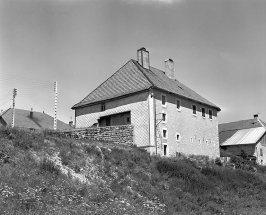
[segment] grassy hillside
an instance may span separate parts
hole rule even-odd
[[[206,157],[198,156],[191,159],[182,157],[178,158],[162,158],[155,156],[150,156],[143,150],[134,147],[116,146],[111,143],[103,143],[86,140],[76,140],[68,138],[61,138],[50,135],[48,131],[40,132],[30,132],[17,129],[0,128],[0,208],[1,214],[122,214],[237,214],[265,214],[266,202],[266,181],[263,168],[259,168],[257,173],[239,169],[234,170],[218,166]]]

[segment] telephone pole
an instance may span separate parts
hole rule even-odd
[[[57,128],[57,82],[58,81],[54,82],[54,86],[55,98],[55,104],[54,119],[54,130],[58,129]]]
[[[17,94],[17,89],[14,88],[13,93],[13,105],[12,120],[12,126],[11,124],[12,128],[14,127],[15,113],[15,98]]]

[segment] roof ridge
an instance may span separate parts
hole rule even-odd
[[[266,126],[263,123],[265,123],[266,124],[264,121],[262,121],[261,119],[258,119],[259,122],[262,125],[262,127],[264,127],[266,129]],[[263,122],[263,123],[262,122]]]
[[[241,120],[229,122],[219,124],[217,125],[222,125],[226,124],[235,123],[243,121],[254,120],[252,119],[243,119],[245,120]]]
[[[139,68],[136,64],[133,59],[131,59],[128,61],[122,66],[114,73],[108,78],[97,87],[88,95],[85,97],[78,103],[71,107],[71,109],[75,109],[77,107],[83,106],[82,101],[83,101],[91,95],[97,90],[100,88],[101,88],[101,86],[107,82],[118,73],[122,70],[121,69],[131,62],[132,63],[135,65],[138,70],[148,81],[151,85],[153,85],[150,80],[147,79],[147,78]],[[84,105],[86,105],[85,103]]]
[[[130,60],[136,65],[139,70],[150,83],[151,83],[152,87],[156,86],[155,85],[148,77],[143,71],[144,70],[141,70],[146,68],[142,68],[140,64],[139,66],[139,64],[136,60],[132,59]],[[150,69],[148,70],[152,72]]]

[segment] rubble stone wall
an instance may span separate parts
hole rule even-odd
[[[102,141],[112,142],[118,144],[128,145],[132,145],[134,144],[134,140],[133,131],[134,129],[132,125],[119,125],[121,126],[116,126],[98,127],[77,129],[70,131],[63,131],[59,132],[59,135],[63,136],[67,136],[82,139],[89,139],[93,140]]]

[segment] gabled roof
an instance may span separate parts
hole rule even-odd
[[[53,129],[54,123],[54,118],[44,113],[33,111],[33,116],[34,117],[30,118],[30,111],[26,110],[19,109],[15,109],[15,126],[18,127],[28,128],[35,129]],[[12,108],[9,108],[0,115],[0,117],[4,120],[7,125],[11,125],[12,119]],[[59,120],[57,120],[57,129],[60,130],[64,130],[71,129],[69,125]]]
[[[262,125],[266,123],[261,120],[256,121],[258,122],[254,122],[254,119],[247,119],[249,120],[244,120],[233,122],[221,124],[218,125],[219,135],[219,141],[220,145],[224,145],[225,143],[229,141],[230,138],[233,138],[230,140],[234,140],[234,144],[236,144],[235,140],[238,139],[235,137],[242,138],[240,137],[241,135],[239,134],[244,134],[246,130],[246,132],[251,131],[258,131],[261,129],[255,130],[254,129],[254,128],[258,128],[265,127]],[[252,135],[260,135],[260,132],[253,132]],[[248,144],[248,142],[244,142],[248,140],[249,139],[244,139],[246,140],[242,141],[243,143]],[[240,132],[237,131],[242,131],[242,133]]]
[[[130,60],[121,68],[91,93],[80,102],[73,106],[72,109],[75,109],[79,107],[84,106],[122,96],[133,93],[142,91],[151,88],[155,88],[163,90],[192,100],[198,102],[208,105],[215,108],[219,111],[222,110],[217,106],[201,96],[177,80],[171,79],[162,71],[158,69],[151,67],[148,69],[143,68],[136,60]]]

